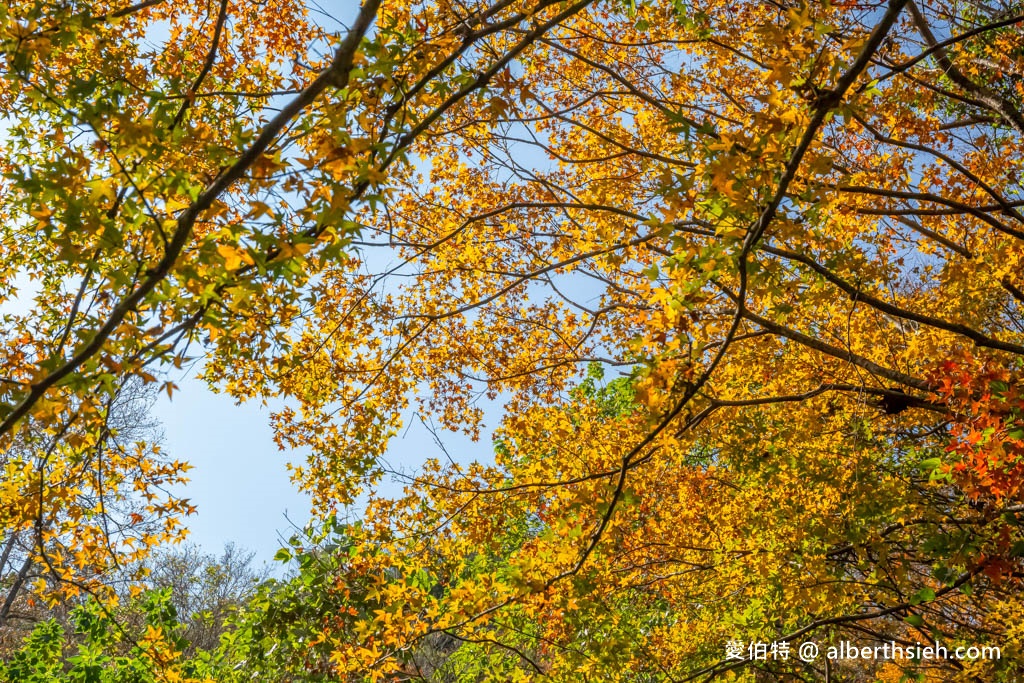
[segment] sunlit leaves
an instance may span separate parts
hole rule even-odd
[[[326,676],[408,675],[422,653],[502,680],[679,678],[728,672],[720,647],[729,637],[770,641],[800,633],[874,640],[1005,635],[1020,569],[1020,527],[1002,514],[1020,501],[1019,358],[1022,352],[1021,127],[1012,22],[979,6],[966,13],[944,2],[726,3],[393,3],[361,12],[351,31],[331,36],[292,1],[157,4],[125,13],[20,2],[16,19],[3,14],[4,102],[13,113],[3,144],[3,291],[27,276],[36,288],[4,322],[0,408],[10,449],[26,440],[26,455],[4,460],[7,526],[44,535],[61,581],[127,551],[104,547],[81,483],[95,472],[109,412],[102,407],[134,377],[174,394],[163,371],[205,354],[204,377],[237,399],[281,400],[273,421],[277,443],[300,454],[292,475],[325,516],[370,494],[362,527],[330,528],[293,548],[300,575],[262,594],[239,642],[274,666]],[[413,420],[476,438],[495,427],[496,447],[427,462],[394,501],[376,495],[390,441]],[[142,445],[107,463],[112,483],[132,487],[164,526],[138,537],[139,547],[173,536],[186,502],[160,498],[158,487],[180,481],[185,468]],[[501,401],[501,415],[489,416],[481,401]],[[270,632],[287,644],[272,657]],[[819,674],[793,661],[793,676]]]

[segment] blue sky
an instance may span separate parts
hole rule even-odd
[[[285,463],[304,459],[302,452],[280,451],[273,441],[269,420],[271,409],[256,402],[237,405],[231,396],[215,393],[203,382],[189,375],[171,378],[180,387],[170,399],[163,393],[153,408],[165,431],[164,449],[170,457],[191,462],[190,483],[175,490],[198,507],[198,513],[183,520],[191,531],[188,540],[201,546],[205,552],[218,553],[228,541],[257,552],[256,562],[270,561],[280,545],[293,531],[292,524],[301,526],[310,519],[310,502],[290,481]],[[386,460],[395,469],[411,473],[428,457],[445,457],[428,429],[410,413],[406,427],[390,444]],[[488,429],[476,444],[463,435],[447,433],[440,435],[449,454],[461,461],[493,459],[490,437],[500,411],[494,402],[484,406]],[[400,495],[402,484],[387,479],[379,489],[386,495]]]
[[[230,396],[214,393],[203,382],[187,377],[176,381],[180,388],[170,400],[165,393],[153,408],[166,434],[164,446],[170,457],[189,461],[195,468],[189,472],[191,483],[176,490],[177,494],[192,500],[200,511],[184,521],[191,531],[189,540],[198,543],[208,552],[217,552],[228,541],[256,551],[260,560],[270,559],[277,548],[277,529],[286,537],[291,534],[285,513],[297,524],[302,525],[309,518],[309,501],[290,483],[285,465],[289,455],[278,450],[272,440],[268,409],[255,403],[236,405]]]

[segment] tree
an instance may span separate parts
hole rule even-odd
[[[156,388],[130,379],[103,403],[100,434],[94,436],[81,429],[75,418],[65,421],[57,434],[48,433],[32,421],[16,435],[12,446],[0,456],[8,494],[18,490],[23,497],[8,501],[2,511],[0,531],[0,635],[5,647],[29,632],[34,622],[62,615],[84,595],[101,590],[107,595],[121,582],[141,579],[141,573],[129,569],[155,544],[176,536],[179,525],[176,514],[190,510],[189,502],[172,497],[158,503],[155,496],[139,497],[136,492],[181,482],[182,463],[167,460],[161,453],[162,432],[150,413]],[[75,444],[76,458],[64,459],[60,454],[70,444]]]
[[[327,268],[355,262],[351,255],[358,207],[380,204],[384,179],[405,163],[409,146],[445,112],[476,92],[549,29],[587,5],[550,2],[520,7],[501,2],[468,16],[458,6],[426,9],[412,18],[404,9],[384,10],[371,34],[379,3],[369,0],[349,27],[336,35],[308,20],[306,6],[291,0],[257,3],[224,1],[217,4],[16,2],[1,9],[4,109],[9,112],[3,143],[2,290],[15,309],[4,318],[0,402],[0,448],[12,453],[25,430],[50,441],[45,463],[99,465],[84,452],[103,439],[108,404],[130,378],[158,383],[162,370],[189,362],[189,347],[211,354],[211,379],[225,362],[268,367],[292,341],[290,329],[310,309],[313,284]],[[5,470],[4,529],[26,529],[42,514],[61,515],[74,484],[60,475],[37,487],[29,466]],[[126,462],[107,462],[108,477],[134,466],[159,469],[135,491],[172,526],[142,540],[144,548],[165,539],[188,506],[163,495],[158,487],[180,480],[186,466],[177,460],[163,465],[142,450]],[[75,548],[45,558],[66,590],[80,591],[103,543],[77,536]],[[234,393],[291,393],[283,366],[255,385],[236,379],[225,384]],[[343,467],[361,473],[370,463],[359,455]],[[151,50],[148,41],[165,32],[166,40]],[[94,508],[80,513],[90,519],[102,513]]]
[[[15,646],[5,648],[0,659],[0,681],[132,681],[211,680],[213,655],[222,640],[233,643],[229,621],[261,591],[270,569],[253,567],[254,554],[228,544],[219,557],[203,553],[192,544],[175,549],[162,549],[145,559],[145,567],[124,568],[125,581],[108,582],[122,589],[120,604],[111,610],[103,600],[90,596],[61,611],[49,611],[29,629],[23,629]],[[136,576],[146,574],[141,581]]]
[[[880,663],[875,674],[1013,680],[1019,667],[1022,368],[1024,325],[1020,7],[939,0],[800,2],[542,2],[364,4],[350,30],[332,37],[283,1],[265,27],[236,3],[190,9],[147,3],[126,11],[28,4],[7,27],[8,97],[22,112],[9,133],[4,208],[8,289],[21,268],[37,275],[44,293],[35,314],[8,322],[2,435],[33,419],[54,435],[75,410],[95,424],[91,401],[129,374],[158,381],[158,368],[185,363],[189,347],[206,353],[205,377],[239,399],[288,399],[274,420],[279,444],[311,453],[293,474],[325,516],[385,474],[381,455],[411,407],[448,429],[480,434],[480,394],[505,400],[495,463],[429,463],[400,500],[373,499],[344,563],[344,584],[378,582],[384,603],[342,625],[317,625],[332,650],[324,676],[401,677],[410,651],[440,634],[516,660],[515,674],[568,680],[822,675],[824,664],[771,658],[725,659],[727,640],[797,644],[800,640],[1001,645],[1005,659]],[[625,373],[633,400],[621,413],[577,388],[589,362]],[[157,20],[172,27],[163,53],[141,51],[141,38]],[[503,522],[537,518],[541,535],[511,544]],[[501,562],[472,565],[487,550]],[[261,53],[302,55],[292,64]]]
[[[211,680],[206,674],[206,660],[200,656],[184,660],[180,652],[190,644],[181,634],[182,627],[169,600],[171,591],[153,591],[140,601],[139,610],[143,617],[138,634],[126,629],[98,599],[90,597],[72,609],[66,624],[53,619],[38,624],[24,640],[20,648],[0,662],[0,681],[6,683],[25,682],[36,683],[94,681],[98,683],[119,683],[125,681],[144,683],[172,680],[184,683],[205,683]]]
[[[169,601],[183,627],[181,636],[188,644],[184,654],[189,655],[198,650],[212,650],[216,648],[231,616],[254,596],[259,585],[270,577],[269,567],[254,567],[255,552],[241,549],[229,542],[219,556],[205,553],[195,545],[187,544],[179,548],[161,550],[146,562],[146,577],[142,585],[146,591],[168,591]]]
[[[540,41],[530,55],[430,131],[420,146],[425,166],[408,170],[380,212],[361,218],[402,260],[356,287],[340,267],[318,282],[315,313],[287,362],[289,385],[318,397],[279,421],[285,443],[311,447],[315,456],[299,474],[325,507],[347,499],[352,480],[338,462],[330,420],[339,410],[361,428],[368,413],[393,429],[410,400],[452,430],[478,428],[477,393],[506,397],[498,465],[430,466],[401,501],[376,501],[367,515],[367,566],[359,579],[426,568],[451,589],[436,604],[409,587],[364,623],[361,641],[337,637],[337,660],[349,667],[399,671],[408,648],[439,631],[501,651],[519,626],[506,615],[526,609],[544,625],[535,666],[554,678],[685,677],[751,667],[779,676],[823,675],[823,663],[724,660],[727,640],[797,643],[801,639],[1003,645],[1008,655],[998,662],[879,663],[878,676],[1017,677],[1016,587],[1020,572],[1019,492],[1021,311],[1020,145],[1018,11],[899,2],[806,6],[699,4],[601,8],[607,15],[580,15]],[[593,405],[569,406],[566,394],[592,359],[632,375],[636,413],[612,423]],[[466,575],[467,558],[500,542],[505,522],[526,510],[545,515],[554,530],[515,555],[506,574]],[[378,453],[376,433],[363,427],[339,450]]]

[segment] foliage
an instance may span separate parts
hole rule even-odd
[[[175,548],[163,549],[146,559],[142,572],[146,574],[143,580],[128,584],[128,596],[137,595],[144,592],[165,591],[169,594],[169,601],[182,626],[180,636],[187,644],[183,652],[187,657],[197,651],[211,651],[217,647],[223,633],[228,630],[231,617],[254,597],[259,585],[268,579],[271,569],[266,566],[258,567],[254,565],[255,551],[246,551],[229,542],[219,555],[204,553],[196,545],[188,544]],[[144,620],[144,614],[132,613],[121,619],[132,626]],[[138,568],[133,568],[133,573],[138,573]]]
[[[946,451],[959,457],[945,467],[966,494],[973,498],[999,501],[1018,500],[1021,496],[1020,486],[1024,486],[1024,392],[1019,369],[1005,366],[992,359],[976,359],[968,354],[958,362],[952,359],[944,361],[934,375],[938,393],[945,398],[954,418]]]
[[[162,433],[148,412],[155,399],[155,388],[130,379],[105,401],[100,431],[95,440],[76,423],[68,424],[58,434],[36,433],[23,428],[17,435],[11,447],[0,456],[5,471],[4,488],[12,498],[0,511],[0,632],[4,641],[18,638],[27,623],[66,611],[65,600],[75,601],[87,593],[111,601],[117,581],[140,580],[142,572],[123,570],[124,565],[137,565],[153,545],[177,535],[180,524],[176,516],[191,509],[187,502],[171,499],[163,506],[152,496],[138,496],[139,491],[181,482],[185,464],[167,459],[161,452]],[[83,444],[76,457],[68,460],[58,455],[68,443]],[[67,574],[69,564],[75,573]]]
[[[1022,559],[1021,358],[1024,354],[1024,222],[1021,18],[1018,6],[941,0],[774,2],[572,0],[365,3],[339,36],[318,25],[296,0],[113,4],[23,0],[0,8],[0,105],[10,112],[3,141],[0,293],[21,307],[2,319],[0,433],[5,471],[0,493],[4,538],[36,537],[31,561],[67,592],[102,592],[104,568],[174,535],[188,504],[160,492],[183,476],[183,463],[158,460],[149,445],[100,459],[112,399],[132,380],[174,389],[162,375],[203,355],[205,379],[240,400],[283,400],[273,420],[278,444],[309,455],[292,473],[324,519],[369,494],[361,525],[328,524],[298,550],[298,578],[264,587],[228,638],[252,672],[333,679],[670,680],[719,677],[805,679],[825,676],[823,662],[725,657],[726,641],[983,644],[1004,648],[999,661],[916,660],[837,665],[831,679],[1013,680],[1020,676]],[[426,463],[393,501],[374,494],[388,444],[412,411],[450,431],[482,434],[481,396],[503,400],[495,451]],[[80,498],[76,482],[97,479],[103,461],[104,481],[131,482],[161,526],[120,549],[96,535],[49,532],[66,520],[100,529],[103,495]],[[601,372],[624,373],[605,388]]]
[[[15,683],[47,683],[59,681],[70,683],[145,683],[161,681],[177,681],[183,683],[195,683],[211,679],[196,676],[196,662],[179,662],[178,657],[186,642],[181,638],[174,608],[170,603],[170,590],[149,593],[139,605],[145,617],[140,634],[128,634],[101,603],[91,598],[71,612],[72,631],[68,631],[54,620],[40,623],[25,640],[23,646],[6,661],[0,663],[0,681]]]

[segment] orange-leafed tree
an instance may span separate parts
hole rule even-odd
[[[440,645],[457,675],[568,680],[690,680],[716,677],[1010,679],[1019,675],[1021,555],[1021,358],[1024,354],[1023,9],[1015,4],[912,0],[824,2],[500,2],[364,4],[349,28],[333,34],[296,4],[276,3],[271,22],[245,2],[193,7],[148,2],[129,10],[25,4],[6,23],[7,97],[18,109],[6,136],[4,255],[8,291],[24,275],[39,283],[36,309],[5,322],[4,439],[31,422],[52,436],[80,410],[89,426],[102,411],[82,409],[130,376],[159,382],[160,370],[205,354],[204,377],[239,399],[287,399],[274,421],[279,445],[309,452],[293,473],[324,515],[352,502],[386,474],[386,445],[411,414],[477,437],[485,423],[479,398],[502,399],[495,448],[426,464],[397,501],[372,496],[362,525],[346,530],[346,552],[324,593],[360,603],[344,618],[325,613],[310,637],[318,671],[342,679],[439,677],[442,663],[416,669],[416,654]],[[781,655],[804,642],[1002,647],[1002,658],[826,662]],[[603,390],[591,365],[624,376]],[[59,438],[62,461],[75,461],[75,443]]]
[[[359,278],[346,267],[330,268],[316,287],[314,311],[287,356],[271,361],[291,391],[314,399],[277,417],[282,442],[313,451],[297,475],[325,508],[345,502],[356,483],[336,457],[339,436],[346,451],[376,457],[386,436],[413,410],[447,429],[475,434],[484,419],[478,398],[502,398],[498,453],[430,466],[410,479],[406,498],[373,501],[360,534],[365,554],[337,576],[343,587],[381,583],[365,619],[320,634],[337,669],[353,676],[366,669],[409,673],[411,652],[443,635],[466,649],[462,661],[489,661],[491,676],[577,680],[679,680],[735,676],[832,677],[1012,679],[1019,675],[1020,552],[1019,386],[1024,338],[1022,285],[1020,8],[919,2],[801,4],[713,3],[598,4],[555,29],[490,82],[486,91],[441,116],[409,152],[421,160],[394,177],[380,209],[361,213]],[[813,638],[822,644],[1000,646],[1000,660],[936,659],[824,664],[778,654]],[[626,375],[634,400],[616,417],[576,389],[589,362]],[[267,371],[258,363],[214,366],[214,376],[246,387]],[[524,520],[530,532],[512,544],[509,520]],[[430,591],[412,580],[425,568],[437,583]],[[726,658],[729,640],[744,644],[742,659]],[[762,658],[753,643],[782,644]]]
[[[47,599],[90,593],[109,600],[103,578],[157,543],[178,538],[189,503],[166,492],[184,479],[185,463],[162,457],[150,438],[121,444],[111,420],[117,398],[136,382],[175,392],[165,372],[208,356],[211,376],[225,363],[266,373],[249,388],[229,379],[224,386],[235,393],[285,394],[315,404],[314,394],[288,385],[288,369],[270,364],[288,356],[297,324],[313,312],[315,285],[329,268],[350,268],[355,283],[359,210],[382,205],[388,179],[407,165],[409,146],[449,110],[471,96],[548,31],[587,4],[495,2],[467,15],[460,6],[419,6],[414,14],[371,0],[339,20],[298,2],[57,2],[28,0],[0,6],[0,106],[3,110],[0,198],[0,295],[3,299],[0,393],[0,530],[4,549],[5,602],[20,595],[29,573],[6,567],[29,567]],[[339,451],[338,468],[355,475],[367,471],[373,458]],[[115,501],[139,506],[115,521],[110,509]],[[351,427],[373,433],[371,413]]]

